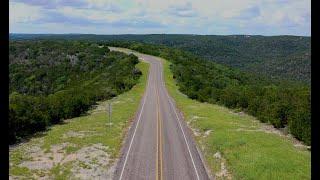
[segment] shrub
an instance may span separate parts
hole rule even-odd
[[[9,140],[14,141],[21,137],[26,136],[35,132],[45,130],[49,123],[49,115],[47,111],[46,112],[47,105],[45,100],[41,98],[22,95],[17,93],[13,93],[10,97],[9,108]]]
[[[308,145],[312,144],[311,143],[311,121],[310,112],[307,111],[309,110],[298,109],[300,110],[294,111],[289,117],[289,121],[288,119],[290,133],[292,134],[299,139],[303,141]]]

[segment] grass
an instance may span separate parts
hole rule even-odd
[[[199,131],[201,135],[195,137],[198,145],[202,150],[210,170],[215,174],[217,179],[227,179],[232,177],[234,179],[311,179],[311,158],[310,151],[297,148],[289,138],[272,133],[261,131],[262,124],[253,117],[248,115],[239,115],[224,107],[212,104],[202,103],[188,98],[177,89],[179,89],[174,80],[170,68],[170,62],[162,59],[164,66],[164,73],[166,86],[170,94],[175,100],[178,107],[183,113],[191,128]],[[219,177],[222,162],[225,163],[229,172],[228,175]],[[214,156],[218,151],[222,156],[222,158],[215,158]],[[203,136],[208,129],[213,131],[207,136]]]
[[[125,134],[125,130],[129,125],[137,109],[144,92],[146,84],[149,65],[141,61],[137,66],[142,72],[143,75],[140,77],[139,81],[131,90],[120,95],[108,101],[99,102],[97,108],[94,108],[86,115],[68,120],[63,124],[51,126],[51,129],[43,133],[32,138],[27,142],[21,144],[16,147],[11,149],[9,153],[10,163],[9,172],[10,176],[23,176],[28,179],[32,179],[40,171],[18,166],[23,162],[32,160],[26,150],[36,146],[40,147],[46,154],[52,151],[52,146],[65,143],[69,143],[64,149],[66,154],[74,153],[84,147],[100,143],[103,145],[108,147],[107,152],[110,156],[112,160],[119,156],[120,150]],[[59,163],[53,166],[47,173],[47,175],[56,179],[65,179],[70,177],[70,170],[72,166],[72,163],[67,163],[62,165]],[[107,104],[111,101],[112,105],[112,123],[111,128],[107,125],[108,121],[106,111]],[[68,136],[69,132],[78,134]],[[52,157],[48,159],[53,159]]]
[[[179,91],[173,78],[172,73],[169,68],[170,62],[163,59],[165,80],[169,93],[175,100],[177,105],[183,113],[190,126],[200,132],[200,136],[195,136],[198,145],[202,150],[209,168],[215,175],[219,175],[222,163],[225,163],[229,172],[228,176],[215,177],[218,179],[225,179],[229,177],[236,179],[310,179],[311,173],[311,159],[310,152],[306,150],[296,148],[288,138],[275,134],[259,131],[263,125],[256,120],[253,116],[235,114],[225,107],[206,103],[202,103],[188,98]],[[96,109],[88,113],[88,115],[72,119],[64,124],[54,126],[41,137],[34,138],[18,147],[11,150],[9,154],[10,160],[10,175],[22,176],[29,180],[36,171],[17,166],[22,162],[31,158],[25,155],[25,149],[32,146],[41,144],[42,149],[49,152],[52,145],[59,144],[66,142],[74,144],[76,146],[66,146],[66,153],[71,153],[76,151],[85,146],[100,143],[108,147],[108,153],[113,158],[118,157],[124,136],[124,131],[129,125],[129,120],[134,114],[137,109],[145,88],[148,68],[148,64],[139,62],[138,67],[144,73],[138,84],[129,91],[111,100],[113,105],[112,120],[112,126],[110,130],[106,125],[107,119],[105,109]],[[66,179],[70,174],[71,163],[63,166],[57,164],[51,170],[51,176],[60,179]],[[86,131],[87,136],[83,137],[68,137],[64,138],[65,132],[72,131],[79,132]],[[98,103],[100,107],[106,107],[108,101]],[[213,157],[217,152],[221,153],[222,159]],[[213,131],[207,136],[203,135],[209,130]]]
[[[311,179],[311,155],[309,150],[296,148],[291,138],[273,133],[269,131],[264,131],[265,124],[262,124],[253,117],[245,114],[240,115],[235,112],[240,110],[232,110],[218,105],[203,103],[190,99],[185,95],[179,91],[170,69],[170,61],[158,58],[163,62],[165,83],[170,95],[174,98],[179,109],[183,112],[184,116],[190,127],[198,132],[195,138],[197,143],[204,155],[208,166],[211,171],[215,175],[216,179],[260,179]],[[117,48],[126,52],[137,52],[123,48]],[[226,166],[227,172],[223,172],[223,166]],[[219,153],[221,154],[221,158],[214,157]],[[210,134],[204,135],[210,131]]]
[[[177,86],[170,68],[170,62],[164,59],[159,58],[163,63],[165,83],[170,95],[175,99],[176,104],[183,114],[190,127],[198,132],[195,138],[198,145],[202,151],[209,169],[214,175],[216,179],[291,179],[311,179],[311,156],[310,151],[295,147],[292,138],[273,133],[269,131],[264,131],[265,124],[261,123],[253,117],[245,114],[240,115],[236,113],[237,110],[231,110],[225,107],[213,104],[199,102],[191,99],[179,91],[179,87]],[[140,53],[135,51],[122,48],[117,48],[123,51]],[[227,173],[222,171],[222,166],[226,166]],[[221,154],[221,158],[214,157],[219,153]],[[204,135],[210,131],[210,134]]]

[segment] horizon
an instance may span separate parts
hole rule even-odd
[[[101,34],[83,33],[17,33],[13,32],[12,34],[10,31],[9,36],[10,34],[23,35],[91,35],[104,36],[104,35],[109,36],[113,36],[132,35],[142,35],[140,36],[147,35],[180,35],[199,36],[262,36],[266,37],[285,36],[289,36],[306,37],[311,37],[311,35],[291,35],[287,34],[271,35],[253,34],[228,34],[224,35],[214,34],[175,34],[163,33],[157,34],[153,33],[149,34]]]
[[[206,0],[201,0],[193,2],[186,0],[178,0],[173,2],[168,0],[158,1],[136,0],[131,1],[127,0],[112,1],[96,0],[78,0],[72,1],[60,0],[56,1],[24,0],[11,0],[9,3],[9,32],[17,34],[85,34],[108,35],[133,34],[179,34],[202,35],[251,35],[274,36],[286,35],[299,36],[311,36],[311,0],[265,0],[257,2],[252,0],[240,0],[235,2],[231,0],[216,1]]]

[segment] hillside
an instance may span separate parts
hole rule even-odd
[[[237,110],[232,110],[219,105],[199,102],[191,99],[187,97],[179,91],[170,69],[171,63],[163,59],[166,85],[170,93],[175,99],[184,116],[195,136],[199,147],[203,153],[209,168],[211,169],[216,179],[306,179],[310,179],[311,171],[311,164],[310,151],[301,147],[297,141],[289,135],[286,137],[265,123],[260,123],[253,117]]]
[[[9,46],[9,78],[10,82],[9,87],[9,132],[10,144],[18,141],[22,138],[39,131],[44,130],[50,125],[58,123],[65,119],[79,116],[88,110],[97,100],[109,99],[132,88],[136,84],[141,73],[135,66],[138,62],[137,57],[118,52],[110,52],[108,48],[99,46],[94,43],[74,41],[10,41]]]
[[[70,179],[74,178],[81,179],[111,179],[115,169],[113,167],[116,162],[121,152],[122,143],[125,137],[126,131],[130,125],[130,120],[137,110],[146,85],[148,72],[149,67],[147,63],[139,62],[136,66],[142,73],[137,83],[130,90],[119,95],[111,99],[98,101],[96,105],[82,116],[69,119],[60,124],[51,126],[47,131],[39,133],[28,140],[13,146],[9,151],[9,157],[10,161],[9,168],[9,179],[43,179]],[[112,110],[111,129],[109,123],[106,124],[106,107],[108,103],[112,103]]]
[[[272,81],[268,78],[225,66],[214,62],[205,60],[187,51],[182,51],[178,48],[168,48],[167,46],[138,43],[131,41],[117,41],[99,42],[87,37],[92,42],[86,41],[64,41],[65,44],[61,44],[56,46],[67,47],[74,50],[77,57],[81,54],[74,48],[69,47],[67,43],[72,43],[86,45],[94,49],[86,52],[88,59],[86,66],[79,69],[78,73],[84,71],[86,78],[90,77],[95,71],[89,67],[100,67],[102,61],[92,56],[92,54],[101,53],[101,47],[110,46],[119,46],[162,57],[171,61],[173,65],[171,69],[179,87],[179,90],[191,98],[199,101],[225,105],[230,108],[239,108],[256,117],[263,122],[267,122],[272,124],[278,128],[283,128],[288,127],[290,132],[296,137],[310,145],[311,126],[310,111],[310,88],[306,85],[291,83],[280,79],[276,81]],[[38,84],[34,83],[35,77],[30,77],[25,80],[26,84],[20,83],[16,83],[20,86],[28,86],[17,91],[24,94],[25,89],[34,89],[26,93],[34,92]],[[26,48],[26,52],[21,55],[27,54],[32,60],[32,55],[37,51],[30,51],[30,48]],[[123,82],[118,82],[117,87],[121,89],[128,89]],[[14,87],[14,82],[19,82],[19,78],[15,79],[17,75],[11,75],[14,80],[10,88]],[[50,72],[50,70],[41,72],[39,76],[41,79],[44,73]],[[49,80],[48,82],[58,82],[62,80],[58,77],[55,81]],[[39,86],[42,92],[48,86]],[[22,71],[28,73],[30,68],[26,65],[26,70]],[[56,88],[49,88],[53,93]],[[64,86],[72,86],[67,82]],[[36,65],[38,61],[31,61]],[[55,77],[55,75],[50,75],[47,77]],[[63,36],[66,40],[68,35]],[[13,47],[9,50],[15,51]],[[72,62],[70,56],[68,61]],[[12,67],[9,74],[16,74],[11,72]],[[56,72],[57,68],[51,70]],[[98,82],[93,84],[98,86]],[[130,87],[134,83],[129,83]],[[50,36],[51,40],[55,38]],[[75,39],[72,35],[71,39]]]
[[[303,86],[292,83],[288,83],[280,81],[276,83],[268,79],[240,71],[234,68],[227,67],[213,62],[209,62],[191,54],[180,50],[163,46],[139,43],[131,42],[121,42],[117,41],[105,44],[109,46],[125,47],[136,51],[161,57],[169,60],[172,64],[170,67],[174,78],[180,91],[188,96],[189,98],[204,102],[223,105],[229,108],[239,109],[258,118],[260,121],[272,124],[275,128],[283,128],[287,127],[292,135],[310,145],[311,141],[311,123],[310,102],[311,98],[310,89],[307,85]]]
[[[208,35],[168,35],[164,34],[144,35],[57,35],[39,35],[11,34],[10,39],[31,39],[38,38],[61,39],[77,39],[81,40],[88,39],[96,41],[107,40],[123,40],[145,42],[143,43],[160,44],[183,49],[208,60],[234,67],[250,72],[262,75],[275,80],[281,79],[302,82],[306,84],[310,84],[311,74],[311,37],[293,36],[259,36],[237,35],[224,36]]]

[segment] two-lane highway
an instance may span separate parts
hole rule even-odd
[[[137,56],[144,61],[150,63],[150,67],[148,80],[144,96],[142,100],[137,114],[128,133],[121,155],[116,168],[114,179],[118,180],[127,179],[133,180],[150,179],[163,180],[161,179],[188,180],[210,179],[209,178],[190,132],[183,118],[176,107],[174,102],[167,92],[163,78],[163,70],[161,61],[157,57],[133,52]],[[116,48],[109,47],[112,50],[120,51],[128,53],[132,51]]]

